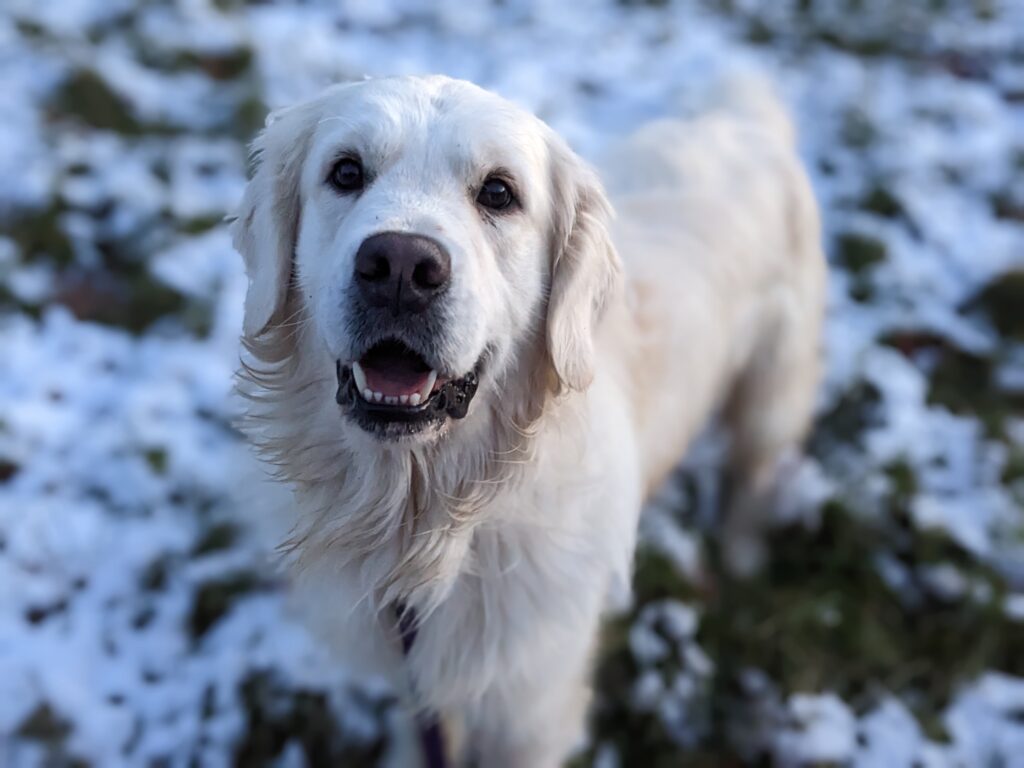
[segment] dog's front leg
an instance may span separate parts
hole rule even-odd
[[[583,669],[575,679],[546,682],[539,678],[534,686],[517,686],[514,690],[506,689],[487,695],[474,715],[469,753],[471,765],[499,768],[559,768],[572,749],[581,743],[585,713],[591,696]]]
[[[528,673],[505,670],[478,705],[467,712],[466,721],[469,738],[466,751],[467,764],[492,768],[557,768],[563,764],[571,752],[582,743],[586,713],[591,696],[588,682],[598,621],[596,614],[586,627],[577,627],[573,637],[545,655],[538,648]]]

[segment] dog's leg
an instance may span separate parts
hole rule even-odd
[[[574,748],[582,744],[587,709],[591,698],[589,681],[597,639],[600,611],[596,607],[584,616],[577,615],[572,630],[535,625],[529,634],[522,636],[519,651],[529,651],[506,659],[494,681],[483,696],[466,709],[464,715],[467,739],[463,765],[481,768],[559,768]]]
[[[572,680],[546,678],[542,671],[530,683],[507,687],[488,694],[481,703],[474,717],[471,753],[473,766],[492,768],[559,768],[574,747],[581,743],[586,710],[590,700],[590,690],[585,680],[590,667],[583,667]]]
[[[819,374],[819,318],[807,301],[780,301],[781,310],[754,354],[735,387],[725,412],[725,421],[731,432],[731,446],[725,486],[724,518],[721,536],[722,555],[726,565],[736,575],[748,575],[759,569],[764,559],[763,534],[772,508],[778,502],[788,467],[792,468],[812,420]]]

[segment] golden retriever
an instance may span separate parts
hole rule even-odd
[[[724,541],[737,564],[756,553],[757,518],[781,459],[799,446],[812,414],[818,375],[825,272],[816,204],[796,153],[788,116],[765,84],[749,77],[723,82],[707,112],[686,120],[664,120],[645,127],[609,151],[604,177],[617,217],[600,178],[541,119],[470,83],[436,76],[374,79],[331,87],[313,100],[274,113],[255,143],[257,166],[232,227],[250,279],[244,312],[243,392],[250,400],[247,432],[292,491],[293,531],[288,542],[313,619],[350,665],[391,679],[416,712],[442,720],[448,760],[502,767],[542,768],[560,764],[582,737],[591,656],[610,589],[628,586],[638,515],[643,504],[713,414],[720,411],[732,433],[730,506]],[[410,738],[392,757],[396,764],[415,764],[415,737]]]

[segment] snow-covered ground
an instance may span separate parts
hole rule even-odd
[[[780,511],[769,567],[754,583],[735,582],[719,568],[714,539],[715,474],[698,455],[651,508],[638,561],[635,606],[611,622],[599,670],[591,738],[579,765],[708,765],[765,759],[777,765],[936,766],[1024,765],[1024,8],[1022,0],[601,2],[352,0],[246,4],[232,0],[6,0],[0,7],[0,706],[0,765],[375,765],[385,738],[390,694],[332,665],[289,614],[273,569],[240,516],[231,473],[244,449],[232,427],[231,383],[245,282],[222,223],[245,182],[246,143],[267,112],[339,79],[386,73],[441,72],[478,81],[538,112],[591,158],[614,136],[651,117],[684,110],[717,70],[750,65],[772,73],[796,112],[802,146],[824,209],[832,271],[826,381],[809,457],[792,478],[794,503]]]

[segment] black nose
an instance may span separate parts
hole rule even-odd
[[[441,294],[449,282],[451,270],[448,252],[437,241],[421,235],[396,232],[386,232],[369,237],[361,245],[355,258],[355,279],[362,296],[371,307],[390,307],[394,314],[423,312],[436,297]]]

